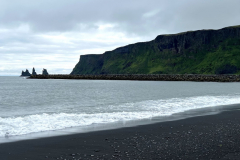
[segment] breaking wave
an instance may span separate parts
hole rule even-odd
[[[175,113],[183,112],[188,110],[195,109],[225,105],[236,104],[240,103],[240,95],[235,95],[233,96],[204,96],[196,97],[178,98],[174,98],[162,100],[155,100],[145,101],[133,103],[129,103],[118,105],[105,106],[103,109],[104,113],[51,113],[53,114],[47,113],[21,116],[7,117],[0,117],[0,137],[9,136],[22,135],[32,133],[58,130],[67,128],[72,127],[76,127],[87,126],[92,124],[109,123],[121,121],[127,121],[144,119],[148,119],[153,117],[162,116],[167,116],[171,115]]]

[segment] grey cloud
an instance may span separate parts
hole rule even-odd
[[[15,0],[11,1],[4,1],[5,3],[1,7],[0,21],[7,25],[17,25],[21,23],[28,23],[36,31],[66,31],[73,30],[77,24],[85,24],[90,28],[96,29],[95,22],[113,23],[118,24],[116,29],[124,31],[130,34],[148,34],[154,31],[154,34],[161,31],[172,32],[177,32],[190,29],[213,28],[223,27],[227,25],[236,25],[239,21],[239,12],[240,1],[238,0],[223,1],[215,0],[208,1],[206,0],[182,0],[178,1],[168,0],[131,0],[133,1],[125,0],[120,1],[106,0],[71,0],[67,1],[63,0],[53,0],[49,1],[45,0],[37,1],[26,0],[20,1]],[[160,10],[157,14],[148,18],[143,18],[143,15],[154,10]]]
[[[5,5],[1,6],[1,10],[5,11],[0,17],[1,22],[8,25],[18,25],[22,23],[22,22],[27,23],[36,31],[67,31],[71,30],[78,24],[85,24],[93,28],[96,22],[113,23],[118,24],[119,28],[128,29],[132,31],[141,27],[145,21],[141,17],[146,13],[158,9],[163,9],[168,5],[174,5],[178,4],[175,2],[171,4],[167,1],[145,0],[135,0],[129,1],[125,0],[121,1],[103,0],[94,1],[92,0],[84,1],[72,0],[68,1],[54,0],[48,1],[44,0],[40,1],[35,1],[25,0],[23,1],[14,1],[15,5],[12,5],[13,1],[5,1]]]
[[[0,49],[0,53],[4,54],[11,53],[26,54],[24,53],[39,54],[57,54],[57,53],[61,54],[65,54],[72,53],[76,50],[82,49],[81,50],[92,48],[90,49],[99,48],[103,48],[120,45],[116,42],[109,43],[101,42],[102,41],[96,42],[96,41],[91,42],[84,40],[79,40],[79,39],[70,41],[73,43],[71,45],[57,42],[52,42],[52,41],[48,39],[44,39],[44,38],[29,34],[26,35],[22,34],[15,34],[11,35],[10,32],[7,36],[3,34],[0,38]]]
[[[4,71],[11,72],[7,69],[11,68],[13,74],[17,69],[21,70],[27,67],[30,69],[35,63],[40,68],[46,66],[50,67],[53,72],[59,72],[64,73],[71,70],[77,62],[79,58],[79,54],[97,53],[101,54],[105,50],[112,50],[118,47],[139,41],[144,41],[151,40],[160,34],[171,34],[190,30],[207,29],[217,29],[228,26],[235,25],[239,25],[240,19],[240,0],[140,0],[123,0],[119,1],[113,0],[37,0],[1,0],[0,7],[0,76]],[[48,38],[48,36],[56,36],[63,35],[68,38],[69,43],[57,38]],[[103,31],[99,27],[109,24],[113,26]],[[58,63],[62,63],[66,67],[61,67]]]

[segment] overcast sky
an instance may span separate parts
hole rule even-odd
[[[229,26],[236,25],[240,25],[240,0],[0,0],[0,75],[20,75],[21,71],[27,68],[31,71],[33,66],[39,74],[43,68],[47,68],[50,74],[69,74],[78,61],[80,55],[87,54],[101,54],[108,50],[112,50],[118,47],[133,43],[152,40],[158,35],[163,34],[171,34],[190,30],[209,29],[218,29]]]

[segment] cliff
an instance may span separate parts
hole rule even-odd
[[[193,74],[240,74],[240,26],[231,26],[233,27],[228,27],[218,30],[206,30],[190,31],[182,33],[169,35],[159,35],[152,41],[133,44],[118,48],[112,51],[108,51],[103,54],[95,55],[81,55],[79,61],[71,73],[72,75],[81,74],[186,74],[184,73]]]

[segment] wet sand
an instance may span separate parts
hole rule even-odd
[[[240,159],[240,110],[233,110],[229,111],[225,111],[219,114],[213,115],[202,116],[167,122],[161,122],[147,125],[94,132],[45,138],[8,143],[0,144],[0,160],[24,160],[63,159],[69,160],[80,159],[182,159],[186,160],[199,159]]]

